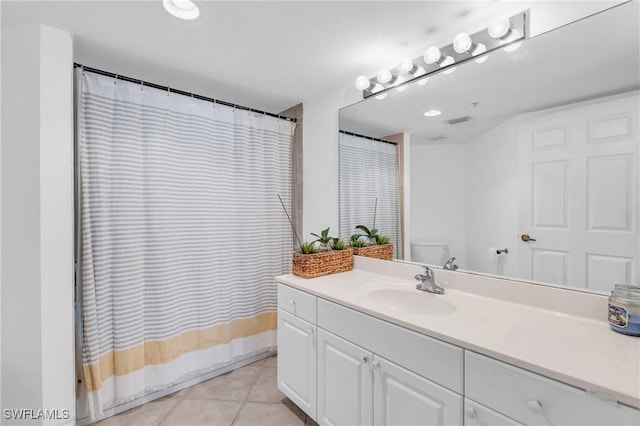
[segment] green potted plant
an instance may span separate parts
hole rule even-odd
[[[369,228],[364,225],[359,225],[355,228],[364,232],[364,234],[353,234],[349,239],[355,255],[370,257],[386,260],[392,260],[393,256],[393,244],[390,243],[390,238],[385,235],[379,234],[377,229],[373,227]]]
[[[318,239],[311,242],[299,242],[299,250],[293,253],[292,268],[292,274],[305,278],[312,278],[333,273],[349,271],[353,266],[353,250],[340,239],[329,235],[329,228],[325,228],[320,234],[310,233]]]
[[[370,257],[386,260],[392,260],[393,256],[393,244],[390,243],[390,237],[378,233],[378,231],[375,227],[376,214],[377,210],[377,197],[375,200],[373,218],[373,226],[370,228],[364,225],[357,225],[355,228],[365,233],[363,234],[353,234],[349,239],[355,255]]]

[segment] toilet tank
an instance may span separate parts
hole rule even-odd
[[[411,242],[411,255],[413,261],[433,265],[442,266],[451,256],[447,242],[441,241],[420,240]]]

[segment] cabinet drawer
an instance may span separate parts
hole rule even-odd
[[[279,283],[278,286],[278,307],[296,317],[301,318],[315,325],[316,323],[316,297],[307,293],[295,289]]]
[[[395,325],[331,302],[318,298],[318,326],[398,364],[403,367],[462,395],[463,349]]]
[[[584,391],[493,359],[472,352],[466,351],[465,358],[465,396],[524,424],[585,425],[640,425],[640,411],[632,408],[595,398]]]
[[[523,425],[490,409],[467,398],[464,399],[464,426],[483,426],[487,425],[496,426],[523,426]]]

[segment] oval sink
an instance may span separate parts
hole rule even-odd
[[[443,299],[441,295],[437,295],[418,290],[393,288],[373,289],[366,294],[369,300],[379,305],[387,307],[405,313],[435,316],[440,315],[445,315],[453,313],[456,309],[453,304]]]

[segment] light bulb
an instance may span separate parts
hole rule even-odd
[[[382,84],[390,83],[393,79],[393,76],[390,70],[385,68],[386,69],[381,69],[377,74],[377,81]]]
[[[388,93],[386,92],[375,96],[375,99],[380,100],[382,100],[386,98]]]
[[[403,92],[408,89],[409,86],[407,84],[404,84],[400,85],[395,89],[399,92]]]
[[[407,57],[401,59],[398,65],[398,70],[399,68],[400,73],[407,74],[413,73],[412,72],[416,67],[411,59]]]
[[[453,58],[454,57],[448,56],[440,63],[440,67],[443,68],[454,63],[455,62]],[[449,74],[453,73],[456,69],[458,67],[452,67],[443,71],[443,74]]]
[[[196,19],[199,15],[199,8],[190,0],[163,0],[163,5],[166,11],[174,16],[183,19],[187,20],[191,20]]]
[[[424,55],[424,60],[426,64],[431,65],[436,63],[441,59],[442,55],[439,48],[435,46],[430,46],[426,51]]]
[[[519,39],[521,37],[521,33],[517,30],[512,30],[510,35],[504,41],[504,43],[509,43],[510,41]],[[521,45],[521,41],[517,41],[519,42],[513,43],[505,47],[504,48],[505,51],[509,52],[513,52],[517,50]]]
[[[481,55],[487,51],[486,45],[480,43],[473,52],[472,55],[475,56]],[[483,63],[488,59],[489,55],[483,55],[485,56],[481,56],[474,61],[477,63]]]
[[[495,39],[501,39],[505,37],[509,34],[511,26],[510,20],[504,17],[495,18],[491,23],[488,28],[488,32],[491,37]]]
[[[368,77],[362,75],[358,77],[357,77],[355,81],[355,85],[358,90],[363,91],[367,89],[371,86],[371,83]]]
[[[426,77],[421,79],[417,81],[418,85],[424,86],[428,82],[429,78],[430,77]]]
[[[376,83],[372,85],[374,86],[370,88],[370,90],[372,93],[376,93],[383,90],[385,88],[380,84]]]
[[[460,54],[467,52],[472,48],[473,44],[472,40],[468,34],[463,32],[456,35],[453,41],[453,47],[456,52]]]
[[[441,115],[442,112],[438,110],[428,110],[430,111],[426,111],[424,114],[425,117],[435,117]]]

